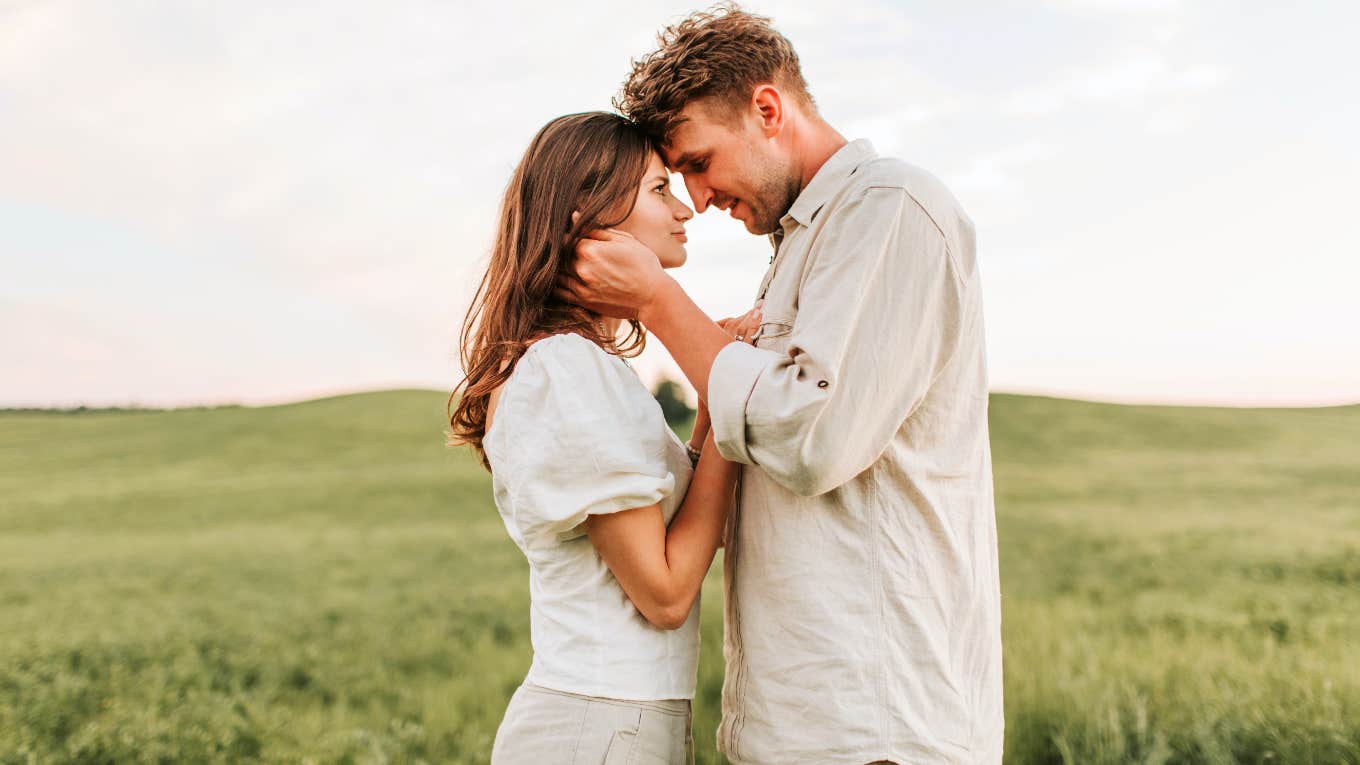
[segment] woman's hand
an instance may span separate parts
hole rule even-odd
[[[763,306],[763,300],[758,300],[753,308],[742,316],[726,318],[718,321],[717,324],[735,340],[754,345],[756,333],[760,326],[763,316],[762,310]]]

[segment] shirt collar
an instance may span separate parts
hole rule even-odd
[[[861,164],[879,156],[868,139],[859,139],[848,143],[835,152],[821,167],[796,199],[780,222],[786,231],[794,221],[804,226],[810,226],[816,214],[844,184],[845,180],[857,170]]]

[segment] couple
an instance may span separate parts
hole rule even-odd
[[[529,561],[533,663],[508,705],[491,754],[495,764],[681,763],[693,760],[689,710],[697,679],[699,591],[717,548],[725,545],[725,675],[718,746],[734,764],[995,764],[1001,761],[1003,727],[999,596],[981,304],[972,225],[950,193],[932,177],[859,141],[848,142],[819,116],[789,42],[760,17],[730,6],[691,16],[662,33],[660,49],[636,63],[616,104],[625,116],[589,112],[555,119],[536,135],[508,185],[489,266],[463,330],[464,379],[451,420],[454,441],[473,445],[492,474],[495,500],[510,535]],[[725,208],[753,234],[770,235],[775,252],[751,313],[733,320],[711,321],[664,271],[686,262],[684,224],[695,214],[670,191],[668,170],[680,172],[696,209]],[[680,442],[625,359],[643,346],[645,329],[663,342],[697,391],[702,404],[690,444]]]

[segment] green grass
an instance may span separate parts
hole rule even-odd
[[[491,504],[489,481],[471,456],[442,448],[442,394],[397,390],[275,407],[142,412],[0,413],[0,762],[485,762],[505,703],[529,665],[526,568]],[[1002,556],[1008,763],[1360,763],[1360,407],[1294,411],[1126,407],[996,395],[991,409]],[[720,762],[712,750],[721,681],[721,591],[717,566],[705,587],[702,657],[695,729],[700,762]]]

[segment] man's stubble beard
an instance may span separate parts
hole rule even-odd
[[[780,221],[789,210],[801,191],[797,175],[791,166],[779,167],[772,163],[762,167],[755,206],[748,204],[752,209],[751,225],[747,228],[752,234],[761,235],[771,234],[780,229]]]

